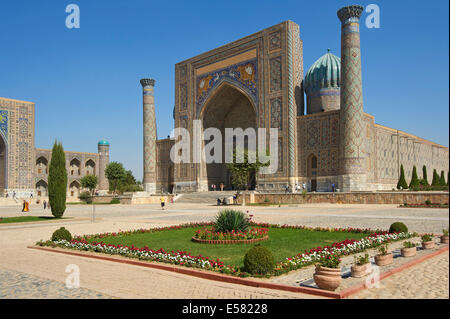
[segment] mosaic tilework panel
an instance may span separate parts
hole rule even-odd
[[[28,119],[24,118],[19,118],[19,134],[20,138],[27,138],[28,134]]]
[[[236,64],[199,76],[196,81],[196,93],[197,91],[196,104],[197,116],[198,116],[203,105],[215,88],[225,81],[232,83],[248,94],[253,101],[255,105],[258,105],[258,90],[257,86],[258,80],[258,68],[257,59],[253,59]]]
[[[281,90],[282,88],[282,59],[280,55],[279,57],[273,58],[269,60],[270,76],[270,92],[277,92]]]
[[[0,132],[4,135],[2,136],[7,137],[8,135],[8,111],[4,110],[0,110]],[[7,138],[6,141],[7,143]]]
[[[278,31],[278,32],[271,33],[269,36],[269,50],[281,49],[281,32]]]
[[[180,83],[179,94],[179,100],[181,112],[187,109],[187,85],[186,83],[182,83],[181,85]]]
[[[271,113],[270,118],[271,118],[270,127],[273,128],[277,128],[281,131],[283,129],[282,124],[283,117],[282,116],[282,100],[280,96],[276,98],[270,100],[270,104],[271,110],[270,108]]]

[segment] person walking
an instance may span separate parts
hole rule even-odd
[[[162,195],[160,198],[161,206],[162,210],[166,209],[165,208],[165,199]]]
[[[47,206],[47,203],[45,199],[43,200],[43,204],[44,210],[45,210]]]
[[[24,199],[23,201],[23,205],[22,212],[25,212],[26,205],[26,201]]]

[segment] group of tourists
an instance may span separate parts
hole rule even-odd
[[[216,191],[216,184],[211,184],[211,189],[212,191]],[[224,189],[224,184],[222,183],[220,183],[219,188],[220,186],[220,191],[223,191]]]

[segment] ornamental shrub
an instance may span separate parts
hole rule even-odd
[[[111,198],[110,204],[120,204],[120,200],[117,198],[113,198],[112,200]]]
[[[55,218],[59,218],[63,215],[66,208],[67,175],[64,150],[62,144],[59,142],[55,141],[52,151],[52,155],[49,167],[48,184],[48,191],[49,201],[52,213]]]
[[[400,176],[397,186],[397,189],[401,189],[400,188],[404,189],[408,189],[408,185],[406,181],[405,176],[403,165],[401,165],[401,169]]]
[[[51,240],[54,241],[65,240],[70,241],[72,240],[72,236],[70,232],[66,229],[63,227],[62,227],[58,229],[52,234]]]
[[[244,232],[249,228],[250,224],[249,218],[243,213],[244,212],[228,209],[219,212],[215,219],[214,228],[216,232],[223,232],[240,231]]]
[[[92,203],[92,197],[91,195],[88,191],[84,191],[77,197],[81,200],[87,203]]]
[[[264,275],[273,271],[275,265],[274,258],[271,252],[266,248],[260,245],[256,245],[247,252],[244,257],[244,271],[253,274],[257,274]]]
[[[446,186],[445,178],[444,173],[444,171],[441,171],[440,180],[440,185],[442,186]]]
[[[416,166],[413,166],[412,177],[409,185],[409,189],[418,187],[420,183],[418,177],[417,173]]]
[[[423,165],[423,176],[421,180],[420,179],[420,184],[425,186],[429,186],[427,175],[427,169],[425,165]]]
[[[396,222],[392,224],[389,229],[389,233],[404,232],[408,233],[408,229],[407,227],[404,223],[400,222]]]
[[[435,168],[433,171],[432,187],[433,186],[441,186],[440,183],[440,178]]]

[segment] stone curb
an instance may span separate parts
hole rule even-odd
[[[192,237],[192,240],[199,243],[212,244],[248,244],[262,241],[270,239],[269,238],[268,234],[267,236],[260,238],[245,240],[214,240],[198,239],[194,237]]]
[[[295,292],[337,299],[343,299],[360,291],[367,288],[364,283],[348,288],[338,293],[316,288],[290,286],[266,282],[262,282],[248,279],[210,272],[204,272],[193,269],[173,265],[171,266],[134,260],[126,260],[111,256],[103,256],[96,254],[88,254],[81,252],[65,251],[61,248],[50,248],[38,246],[28,246],[27,248],[76,256],[84,257],[115,262],[152,268],[183,274],[205,279],[254,287],[273,289],[277,290]],[[388,277],[404,270],[424,261],[443,253],[449,250],[449,245],[429,254],[421,257],[384,273],[380,274],[380,281]]]

